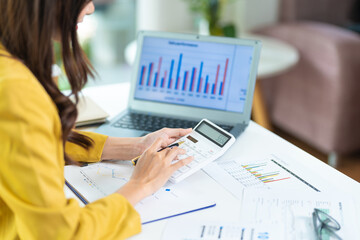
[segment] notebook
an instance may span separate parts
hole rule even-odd
[[[77,105],[78,115],[76,122],[76,127],[77,127],[94,124],[98,123],[102,123],[106,121],[106,119],[109,115],[100,107],[89,97],[83,96],[79,96],[79,101]]]
[[[131,81],[131,85],[127,109],[111,120],[99,127],[96,131],[110,136],[133,137],[141,136],[164,127],[178,127],[183,128],[194,127],[201,119],[206,118],[227,130],[235,136],[239,136],[249,123],[253,96],[260,54],[261,42],[257,40],[251,40],[177,33],[142,31],[138,33],[137,46],[137,52]]]

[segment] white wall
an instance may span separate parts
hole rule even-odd
[[[137,30],[149,30],[170,31],[189,32],[193,31],[194,27],[194,23],[192,15],[188,9],[188,5],[185,1],[181,0],[138,0],[136,12]]]

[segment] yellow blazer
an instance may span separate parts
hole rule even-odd
[[[124,239],[141,231],[140,217],[128,201],[121,195],[116,193],[81,208],[76,199],[66,199],[64,192],[64,166],[61,125],[56,106],[42,86],[28,68],[19,61],[7,56],[11,55],[0,44],[0,239],[93,239]],[[93,133],[85,133],[95,141],[95,145],[91,150],[87,151],[70,142],[65,145],[66,152],[76,160],[80,161],[95,162],[100,160],[106,136]]]

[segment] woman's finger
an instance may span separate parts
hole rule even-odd
[[[186,158],[178,161],[170,166],[170,167],[172,170],[172,172],[174,172],[178,170],[180,168],[188,164],[193,161],[194,157],[192,156],[190,156]]]
[[[167,134],[168,134],[169,138],[178,138],[184,136],[188,134],[192,131],[192,128],[185,129],[179,128],[167,128],[163,131]]]
[[[162,135],[156,139],[154,143],[149,147],[149,151],[156,152],[160,149],[161,149],[162,146],[166,145],[167,141],[167,138],[165,134]]]
[[[186,153],[186,150],[185,150],[181,148],[175,147],[173,148],[168,151],[167,150],[166,156],[167,157],[165,157],[168,162],[171,163],[178,155],[182,155]]]

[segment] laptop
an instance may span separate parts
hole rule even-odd
[[[236,137],[240,135],[249,124],[253,97],[261,47],[261,41],[221,37],[205,36],[193,34],[142,31],[138,33],[137,46],[137,52],[133,70],[128,104],[128,108],[117,116],[99,127],[96,132],[111,136],[124,137],[138,137],[165,127],[174,128],[192,128],[203,118],[208,119],[231,133]]]

